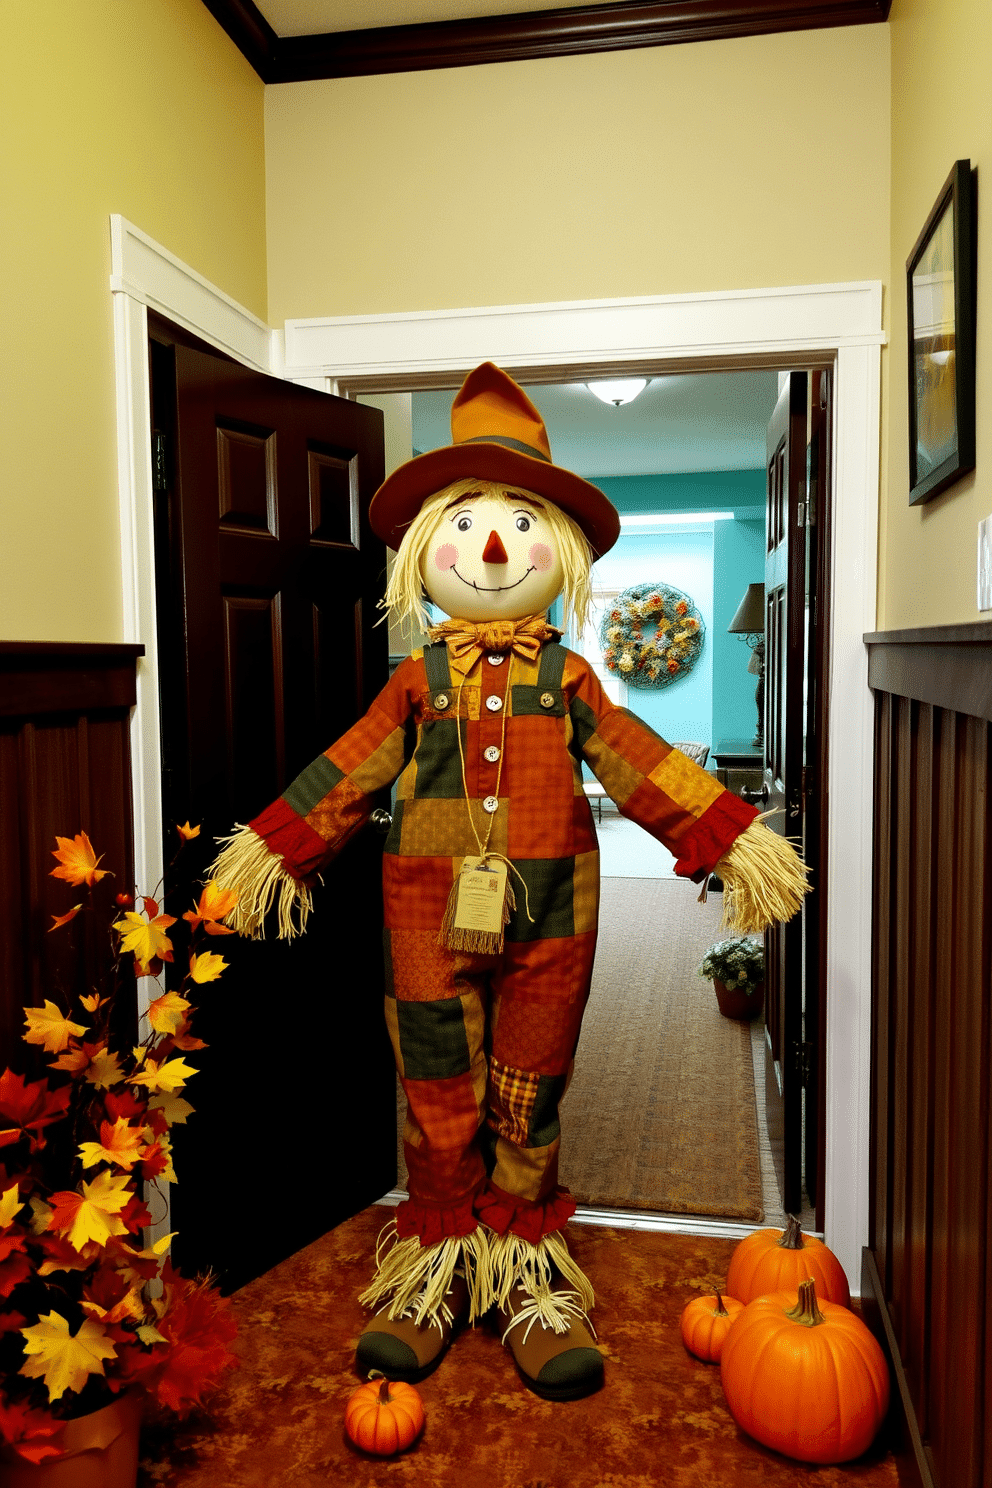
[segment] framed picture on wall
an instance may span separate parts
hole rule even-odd
[[[975,466],[975,223],[971,161],[958,160],[949,175],[907,261],[909,377],[909,435],[910,505],[929,501]]]

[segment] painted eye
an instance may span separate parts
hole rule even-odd
[[[457,529],[461,532],[467,532],[473,525],[471,515],[464,514],[458,518],[456,525]]]
[[[526,532],[530,530],[531,524],[531,519],[522,515],[517,517],[515,527],[522,532]]]

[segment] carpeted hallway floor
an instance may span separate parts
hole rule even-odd
[[[349,1446],[343,1434],[343,1406],[358,1382],[353,1370],[353,1351],[363,1318],[355,1298],[367,1281],[374,1240],[390,1212],[373,1206],[235,1294],[241,1366],[214,1402],[211,1416],[144,1432],[140,1488],[379,1488],[416,1484],[420,1488],[692,1488],[898,1488],[894,1460],[878,1447],[856,1464],[816,1469],[789,1462],[741,1435],[723,1401],[718,1369],[695,1361],[683,1349],[677,1325],[687,1299],[723,1281],[733,1241],[584,1227],[570,1229],[570,1247],[598,1288],[595,1317],[606,1362],[607,1384],[599,1395],[566,1405],[543,1402],[525,1389],[495,1334],[484,1327],[461,1335],[438,1371],[420,1386],[428,1421],[419,1446],[397,1459],[370,1459]]]

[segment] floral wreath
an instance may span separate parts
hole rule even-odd
[[[680,590],[663,583],[642,583],[624,590],[602,620],[600,630],[604,661],[609,670],[624,679],[629,685],[643,688],[668,686],[690,672],[701,653],[705,631],[702,619],[692,600]],[[643,629],[646,623],[656,625],[656,633],[646,640]]]

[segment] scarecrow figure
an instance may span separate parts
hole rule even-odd
[[[372,529],[399,552],[384,602],[394,615],[427,621],[424,596],[453,618],[429,630],[432,643],[405,659],[366,714],[288,787],[283,796],[228,839],[213,869],[216,882],[240,894],[230,922],[243,933],[259,936],[267,910],[276,905],[280,936],[303,932],[310,903],[307,885],[369,817],[376,793],[398,780],[396,809],[384,854],[386,1018],[409,1108],[404,1137],[410,1189],[379,1245],[374,1276],[361,1301],[376,1310],[358,1344],[358,1365],[416,1383],[438,1365],[458,1323],[498,1308],[504,1338],[528,1387],[549,1400],[579,1399],[602,1384],[603,1362],[590,1331],[591,1285],[569,1254],[563,1230],[576,1204],[557,1183],[560,1101],[567,1087],[590,983],[597,929],[599,879],[596,835],[581,776],[586,761],[618,807],[676,854],[676,873],[699,882],[718,871],[734,926],[753,931],[795,912],[807,885],[792,847],[757,819],[757,813],[628,712],[610,703],[586,660],[564,648],[545,614],[560,592],[580,628],[590,599],[590,564],[619,537],[618,514],[599,489],[552,463],[546,431],[537,409],[510,377],[488,362],[470,374],[453,403],[451,445],[413,458],[387,478],[370,505]]]

